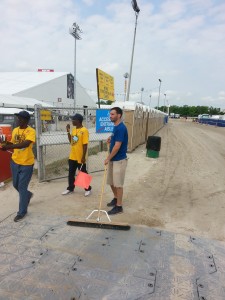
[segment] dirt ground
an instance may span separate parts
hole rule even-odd
[[[124,213],[113,217],[111,221],[127,222],[131,224],[143,224],[160,229],[174,232],[220,240],[225,242],[225,174],[224,170],[225,162],[225,128],[197,124],[190,121],[186,121],[182,120],[170,120],[168,124],[156,134],[162,137],[162,144],[159,158],[155,159],[146,157],[145,145],[140,146],[133,152],[128,155],[129,159],[124,189]],[[72,195],[62,196],[61,192],[67,187],[67,179],[62,179],[49,182],[39,183],[35,174],[33,177],[29,188],[34,193],[26,219],[39,214],[43,216],[54,215],[72,216],[83,219],[93,210],[97,208],[100,197],[103,176],[103,172],[93,173],[93,192],[89,197],[85,198],[83,192],[79,187]],[[0,216],[1,220],[16,212],[18,207],[18,195],[10,182],[0,189],[0,199],[1,205]],[[106,185],[103,200],[103,209],[107,209],[106,203],[112,199],[110,188]]]

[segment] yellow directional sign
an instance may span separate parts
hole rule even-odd
[[[44,121],[51,121],[52,120],[52,116],[51,111],[45,110],[44,110],[39,111],[41,112],[41,120]]]
[[[97,68],[96,71],[97,78],[98,96],[99,99],[114,101],[115,101],[114,92],[114,78],[108,74]]]

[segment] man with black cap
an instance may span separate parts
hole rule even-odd
[[[28,189],[29,184],[32,176],[34,163],[33,144],[35,143],[35,139],[36,133],[34,129],[28,125],[30,118],[30,114],[26,111],[20,111],[19,113],[15,114],[18,118],[18,124],[19,126],[14,129],[12,133],[12,137],[10,142],[8,142],[3,146],[0,149],[4,151],[11,149],[13,150],[11,161],[11,168],[13,180],[13,184],[14,188],[18,191],[19,195],[19,210],[16,217],[14,219],[15,222],[17,222],[24,218],[27,213],[27,209],[31,198],[34,195]]]
[[[71,149],[69,158],[68,162],[69,166],[68,185],[67,189],[63,192],[62,191],[62,195],[66,195],[70,194],[74,192],[75,185],[74,185],[76,170],[78,169],[86,173],[87,173],[86,166],[86,157],[87,149],[89,138],[89,134],[88,129],[83,126],[82,124],[83,120],[83,116],[77,113],[72,117],[72,123],[74,127],[71,133],[70,132],[70,126],[71,125],[67,124],[66,128],[68,135],[68,139],[71,145]],[[91,192],[91,186],[89,186],[88,189],[85,189],[85,196],[89,196]]]

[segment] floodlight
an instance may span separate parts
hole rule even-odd
[[[74,110],[75,112],[76,102],[76,40],[81,40],[81,38],[80,34],[83,33],[78,24],[77,23],[73,23],[73,25],[69,28],[69,32],[75,39],[74,57],[74,84],[73,88],[74,96],[73,94],[74,98]]]
[[[138,8],[137,1],[136,0],[132,0],[131,3],[133,8],[136,13],[139,13],[140,11],[139,6]]]
[[[73,24],[69,29],[69,33],[76,39],[81,40],[80,32],[81,33],[83,33],[81,29],[80,29],[78,24],[74,23]]]

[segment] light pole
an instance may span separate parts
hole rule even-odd
[[[165,98],[164,99],[164,103],[163,112],[165,112],[165,108],[166,98],[166,94],[164,94]]]
[[[77,23],[73,23],[73,25],[69,28],[69,32],[75,39],[74,57],[74,91],[73,89],[74,95],[74,109],[75,111],[76,103],[76,40],[81,40],[80,33],[82,33],[82,31],[79,27]]]
[[[127,79],[129,78],[129,74],[126,72],[124,75],[125,80],[124,85],[124,103],[126,99],[127,85]]]
[[[136,0],[132,0],[132,5],[134,12],[135,10],[135,15],[136,19],[135,22],[135,26],[133,42],[132,52],[131,59],[130,67],[129,78],[128,87],[127,96],[126,100],[129,101],[130,88],[131,82],[132,73],[133,59],[134,53],[135,41],[136,35],[137,21],[140,10],[137,4],[137,1]]]
[[[167,101],[167,112],[169,118],[170,112],[170,105]]]
[[[167,99],[165,98],[166,99],[167,107],[167,112],[169,118],[170,110],[170,105],[168,101],[168,97]],[[165,95],[165,94],[164,93],[164,95]]]
[[[141,105],[143,103],[142,100],[142,99],[144,88],[142,86],[141,91]]]
[[[159,93],[158,97],[157,110],[159,109],[160,93],[161,85],[162,80],[161,79],[157,79],[159,80]]]
[[[149,98],[150,98],[149,101],[149,108],[151,104],[151,97],[152,95],[150,93]]]

